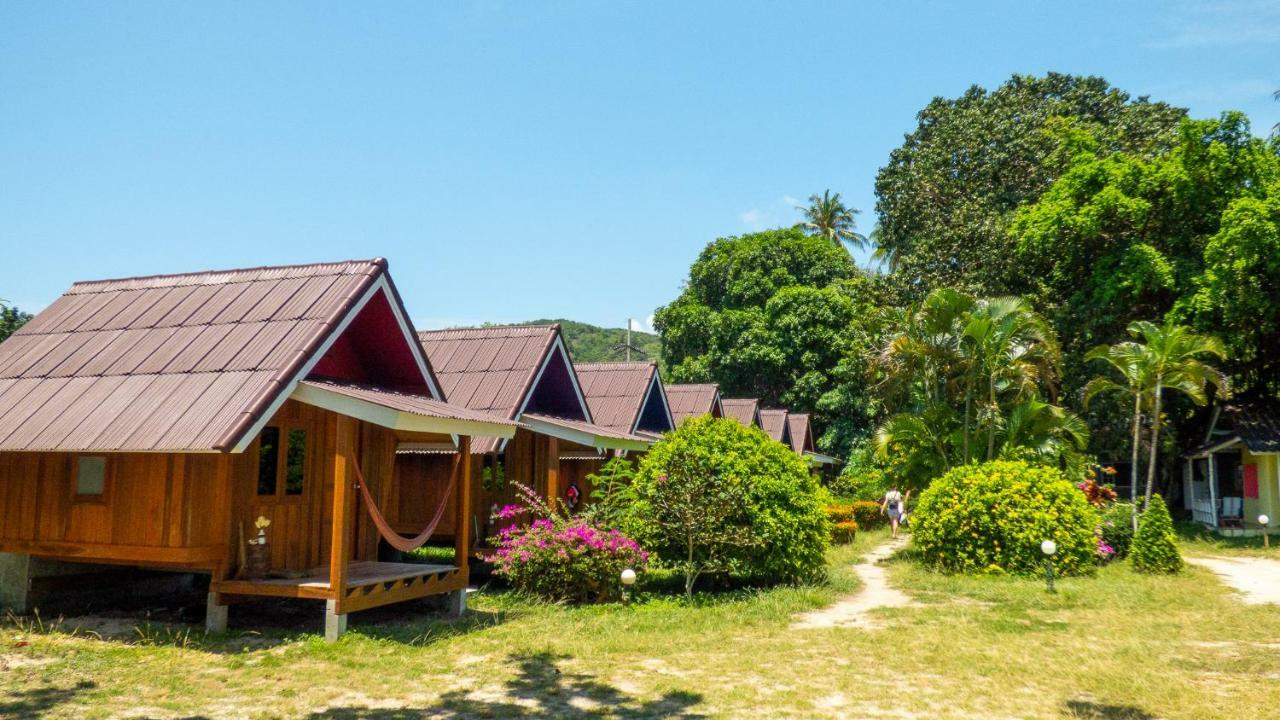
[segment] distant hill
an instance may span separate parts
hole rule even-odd
[[[538,319],[521,324],[544,324],[559,323],[574,362],[604,362],[625,360],[625,351],[615,348],[626,341],[626,330],[622,328],[605,328],[585,323],[564,319]],[[642,351],[644,355],[632,354],[632,360],[659,360],[660,340],[659,335],[632,330],[632,345]]]

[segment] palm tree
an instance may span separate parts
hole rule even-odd
[[[1095,396],[1109,392],[1128,393],[1133,399],[1134,407],[1131,424],[1132,436],[1130,483],[1131,498],[1135,500],[1131,519],[1135,530],[1137,525],[1137,512],[1136,493],[1139,464],[1141,421],[1148,383],[1147,355],[1144,346],[1131,340],[1114,344],[1096,347],[1084,356],[1085,362],[1104,361],[1119,373],[1123,380],[1123,385],[1105,376],[1094,377],[1085,385],[1084,402],[1086,407]]]
[[[1127,327],[1130,334],[1144,341],[1144,356],[1146,391],[1151,399],[1151,441],[1144,498],[1148,503],[1152,496],[1159,436],[1162,422],[1161,415],[1163,393],[1166,389],[1179,391],[1201,406],[1207,402],[1207,388],[1210,384],[1219,389],[1226,387],[1226,378],[1219,370],[1200,359],[1207,355],[1222,361],[1226,356],[1225,346],[1217,337],[1194,333],[1190,328],[1167,321],[1162,327],[1147,321],[1136,321]]]
[[[814,194],[810,196],[808,207],[798,207],[805,219],[795,225],[815,235],[819,235],[828,239],[840,247],[845,247],[846,243],[856,248],[863,248],[869,243],[865,236],[855,232],[855,216],[859,210],[847,207],[842,201],[839,193],[832,194],[828,188],[821,196]]]
[[[995,459],[997,431],[1003,414],[1002,409],[1008,402],[1020,402],[1035,396],[1041,388],[1051,390],[1061,364],[1061,356],[1055,335],[1048,323],[1022,298],[1005,297],[979,300],[970,312],[963,332],[962,353],[967,359],[968,370],[965,381],[965,457],[968,462],[969,418],[977,384],[983,385],[985,399],[978,413],[987,426],[987,461]]]
[[[1065,463],[1069,469],[1083,471],[1083,450],[1088,446],[1089,432],[1087,424],[1078,416],[1063,408],[1034,397],[1029,397],[1011,409],[1005,422],[1001,456],[1015,459],[1028,457],[1044,463]]]

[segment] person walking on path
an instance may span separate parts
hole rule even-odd
[[[905,512],[906,503],[910,496],[910,489],[904,497],[896,485],[886,492],[881,505],[881,512],[887,514],[891,523],[892,537],[897,539],[900,522]]]

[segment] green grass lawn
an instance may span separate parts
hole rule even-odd
[[[0,716],[97,717],[310,717],[314,718],[621,717],[1149,718],[1275,718],[1280,712],[1280,608],[1241,605],[1209,573],[1193,568],[1176,577],[1142,577],[1122,565],[1104,568],[1096,577],[1062,580],[1057,595],[1046,595],[1041,581],[937,576],[902,556],[891,563],[891,580],[918,600],[919,606],[884,611],[886,629],[792,630],[794,614],[828,604],[857,587],[849,566],[885,534],[870,533],[832,552],[833,575],[829,586],[736,591],[687,604],[675,598],[642,596],[635,605],[571,608],[533,603],[506,593],[483,591],[472,598],[473,612],[464,621],[447,621],[422,608],[354,617],[349,635],[329,646],[311,631],[235,630],[238,607],[232,609],[232,632],[210,639],[178,628],[154,626],[108,639],[11,621],[0,628]],[[319,609],[305,605],[309,624],[319,627]]]

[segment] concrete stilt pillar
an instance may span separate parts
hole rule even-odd
[[[223,633],[227,631],[229,606],[220,603],[219,593],[209,592],[207,596],[207,604],[205,624],[206,633]]]
[[[335,642],[346,631],[348,618],[347,614],[341,614],[337,612],[337,604],[335,600],[331,599],[326,601],[325,624],[325,639],[329,642]]]
[[[31,589],[31,558],[27,555],[0,553],[0,611],[10,611],[22,614],[30,611]]]
[[[465,614],[467,607],[467,588],[461,588],[448,594],[447,613],[450,617],[460,617]]]

